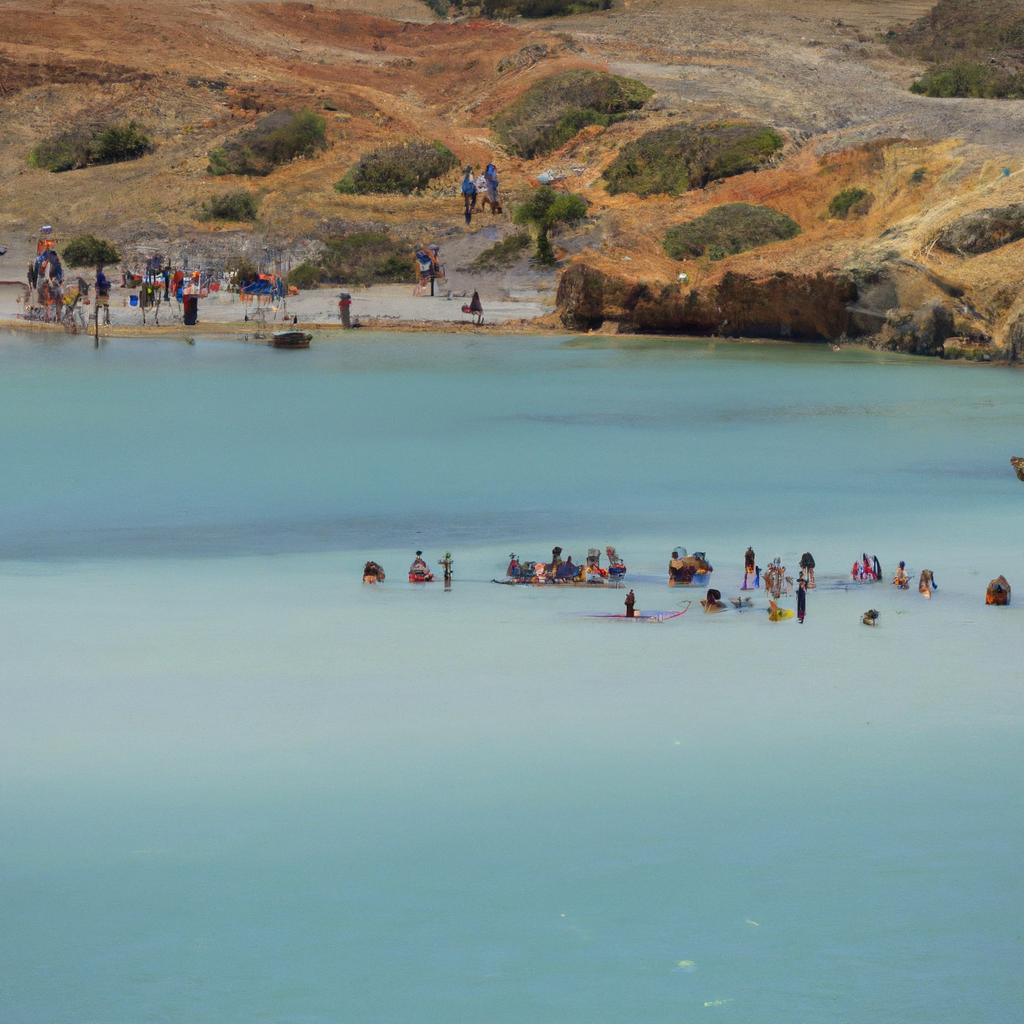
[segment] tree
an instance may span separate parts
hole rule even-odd
[[[70,267],[83,267],[101,265],[110,265],[120,263],[121,255],[114,244],[92,235],[83,235],[71,239],[64,248],[63,253],[64,262]]]
[[[536,233],[535,262],[546,265],[553,265],[555,260],[548,233],[559,225],[576,225],[586,217],[587,209],[586,201],[577,194],[560,192],[546,185],[534,191],[528,200],[516,209],[514,218],[516,223],[533,227]]]

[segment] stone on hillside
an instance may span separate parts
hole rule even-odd
[[[936,240],[938,247],[948,252],[964,255],[977,255],[991,251],[1024,238],[1024,202],[1001,207],[985,209],[964,215],[945,227],[939,234]]]

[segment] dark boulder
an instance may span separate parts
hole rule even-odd
[[[937,236],[936,243],[944,251],[967,256],[976,255],[988,252],[1024,238],[1024,203],[986,209],[962,216],[945,227]]]

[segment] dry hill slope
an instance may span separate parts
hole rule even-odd
[[[44,220],[57,221],[64,234],[95,229],[139,251],[185,241],[198,250],[270,244],[300,254],[346,226],[383,225],[410,241],[445,231],[449,250],[468,260],[490,240],[460,224],[455,172],[418,195],[341,196],[331,187],[362,153],[396,141],[438,139],[475,166],[496,155],[508,193],[522,197],[542,170],[553,169],[589,201],[589,222],[581,232],[561,236],[561,321],[572,326],[812,337],[870,335],[877,343],[939,354],[1012,355],[1024,348],[1024,322],[1017,317],[1023,241],[1009,240],[975,253],[937,245],[942,231],[970,213],[1024,202],[1024,102],[927,99],[907,91],[922,64],[891,52],[882,36],[895,20],[910,22],[930,9],[924,0],[824,0],[816,5],[780,0],[767,16],[761,0],[629,0],[610,12],[534,22],[439,21],[419,2],[211,3],[188,0],[174,8],[128,9],[118,3],[65,2],[54,10],[45,42],[38,37],[38,8],[24,0],[6,0],[0,56],[0,228],[6,240],[26,238]],[[602,175],[625,144],[658,127],[722,119],[755,121],[780,131],[786,146],[767,167],[676,196],[609,194]],[[577,67],[603,68],[641,80],[656,91],[644,111],[606,128],[591,125],[556,153],[526,161],[506,153],[494,138],[489,119],[531,84],[556,71]],[[213,179],[206,173],[207,153],[268,109],[318,110],[327,120],[329,149],[258,179]],[[798,237],[719,259],[670,260],[660,245],[665,231],[729,202],[780,210],[800,226]],[[145,124],[157,148],[141,160],[54,175],[28,166],[27,154],[41,137],[99,112]],[[256,226],[202,224],[195,218],[202,199],[230,187],[254,190],[263,200]],[[846,219],[829,217],[829,204],[844,189],[863,189],[871,201]],[[508,212],[492,224],[509,232]]]

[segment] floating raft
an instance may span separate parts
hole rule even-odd
[[[624,589],[625,584],[619,580],[608,578],[596,578],[585,581],[573,580],[554,580],[548,579],[538,580],[532,577],[522,578],[492,579],[492,583],[501,585],[521,587],[550,587],[565,588],[572,587],[581,588]]]
[[[605,614],[591,614],[586,616],[587,618],[618,621],[634,621],[659,623],[682,617],[689,610],[689,606],[681,610],[667,611],[653,611],[637,613],[635,616],[629,617],[624,614],[609,613]]]

